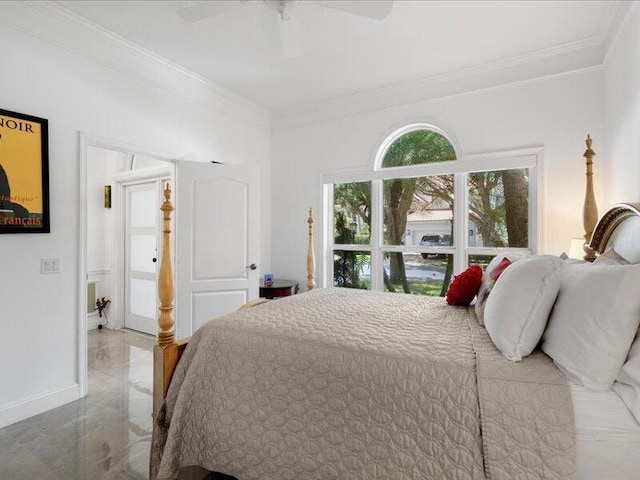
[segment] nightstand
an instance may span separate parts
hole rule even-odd
[[[282,279],[274,279],[271,286],[266,286],[263,281],[260,286],[260,296],[269,299],[288,296],[299,293],[299,285],[297,281]]]

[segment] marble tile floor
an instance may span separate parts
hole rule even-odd
[[[148,463],[152,424],[152,351],[155,341],[153,337],[125,330],[91,330],[88,334],[88,359],[89,392],[87,397],[12,425],[0,429],[0,480],[140,480],[148,478]],[[203,478],[199,474],[189,478]]]

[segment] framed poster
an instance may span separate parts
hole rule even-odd
[[[41,118],[0,109],[0,234],[9,233],[50,233],[49,202],[48,153],[48,121]]]

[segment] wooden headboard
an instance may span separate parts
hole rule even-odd
[[[640,263],[640,203],[620,203],[609,208],[599,220],[594,230],[590,245],[594,250],[600,254],[609,248],[613,247],[617,252],[631,263],[635,264]]]

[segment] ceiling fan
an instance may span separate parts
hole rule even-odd
[[[211,0],[197,3],[177,11],[177,15],[183,20],[190,23],[198,22],[208,18],[225,14],[239,7],[243,4],[250,4],[263,3],[277,15],[282,52],[285,58],[296,57],[302,53],[300,38],[300,30],[293,14],[298,6],[308,4],[345,12],[355,15],[376,20],[383,20],[390,14],[393,7],[393,0],[313,0],[309,1],[295,0],[265,0],[259,1],[241,0],[227,1]]]

